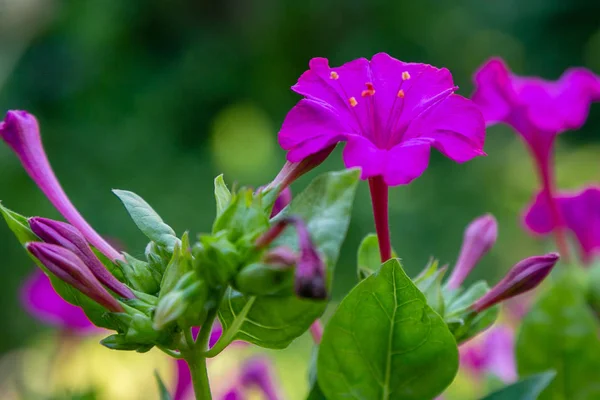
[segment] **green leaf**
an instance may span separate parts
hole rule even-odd
[[[438,268],[439,262],[432,258],[421,273],[413,282],[425,296],[429,306],[440,315],[444,315],[445,307],[445,300],[443,294],[442,283],[447,267]]]
[[[556,371],[548,371],[546,372],[530,376],[490,394],[481,400],[536,400],[540,394],[552,381],[556,375]]]
[[[426,304],[426,299],[404,272],[398,260],[393,259],[383,264],[379,271],[357,285],[343,300],[326,327],[320,347],[318,362],[318,383],[328,400],[347,399],[386,399],[413,400],[431,399],[443,391],[452,381],[458,369],[458,351],[454,338],[441,317]]]
[[[159,375],[158,371],[155,371],[154,374],[158,385],[159,391],[160,400],[172,400],[172,398],[165,385]]]
[[[600,343],[598,336],[600,325],[585,302],[585,290],[575,275],[565,270],[542,295],[523,320],[517,341],[516,352],[519,375],[527,375],[553,369],[557,372],[556,378],[538,398],[545,400],[600,399],[600,386],[598,379],[598,371],[600,371]]]
[[[349,225],[351,210],[359,178],[359,170],[353,169],[324,174],[316,178],[303,192],[299,194],[285,210],[286,215],[294,215],[303,219],[320,254],[324,257],[330,278],[333,273],[337,259]],[[323,301],[302,300],[294,296],[260,296],[255,301],[235,337],[268,348],[285,348],[296,338],[305,332],[316,318],[324,312],[327,303]],[[228,290],[219,312],[219,317],[225,331],[230,326],[252,296],[245,296],[233,290]],[[277,240],[277,245],[284,245],[294,249],[298,248],[296,235],[293,229],[289,229]]]
[[[113,192],[122,202],[136,225],[148,238],[172,252],[176,244],[180,242],[172,228],[164,222],[161,218],[148,203],[139,196],[133,192],[115,189]]]
[[[37,259],[27,252],[27,253],[37,266],[39,266],[50,279],[52,285],[58,294],[66,301],[83,309],[86,315],[94,325],[110,329],[116,328],[112,319],[108,317],[108,313],[106,309],[71,286],[59,279],[48,271]],[[31,230],[27,218],[17,213],[6,208],[0,203],[0,212],[6,221],[8,226],[15,235],[21,244],[24,245],[29,242],[38,241],[40,240]]]
[[[214,183],[214,191],[216,202],[216,209],[217,217],[219,217],[228,206],[231,203],[232,196],[224,181],[222,174],[215,178]]]
[[[357,273],[359,281],[365,279],[377,271],[381,265],[381,261],[378,243],[378,239],[376,234],[371,233],[364,238],[359,247],[357,259],[358,262],[357,267]]]
[[[173,253],[172,257],[164,273],[160,287],[159,299],[161,299],[175,287],[183,275],[192,270],[192,264],[191,255],[189,251],[189,239],[187,231],[182,237],[182,240],[180,244],[176,244]]]

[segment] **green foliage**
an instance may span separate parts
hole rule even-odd
[[[261,296],[270,295],[293,295],[294,273],[294,268],[285,266],[273,266],[258,262],[246,266],[236,275],[234,285],[235,289],[244,294]]]
[[[540,394],[552,381],[557,374],[553,371],[546,372],[530,376],[494,392],[486,396],[481,400],[536,400]]]
[[[245,316],[236,337],[267,348],[285,348],[296,338],[306,331],[315,319],[325,311],[326,302],[300,299],[295,296],[263,296],[257,297],[245,295],[230,289],[226,294],[219,312],[219,318],[225,330],[232,325],[251,298],[254,303]],[[332,275],[350,220],[351,211],[355,193],[359,178],[359,171],[355,169],[323,174],[315,179],[303,192],[296,196],[290,205],[285,211],[286,215],[299,216],[306,224],[312,239],[326,263],[328,275]],[[296,233],[288,228],[274,244],[298,249]],[[275,220],[282,217],[278,215]]]
[[[214,192],[216,203],[216,214],[217,218],[223,213],[230,203],[232,198],[231,194],[224,181],[222,174],[215,178],[214,183]]]
[[[164,222],[161,218],[148,203],[135,193],[128,191],[114,189],[113,193],[120,199],[138,228],[151,240],[162,246],[172,253],[176,244],[180,242],[172,228]]]
[[[155,371],[155,379],[156,379],[159,390],[159,392],[160,400],[172,400],[172,398],[166,387],[159,374],[158,371]]]
[[[585,301],[585,289],[574,271],[562,271],[541,296],[523,320],[516,345],[517,362],[519,374],[526,375],[553,369],[557,372],[556,377],[539,398],[543,400],[591,400],[600,398],[600,387],[598,379],[598,371],[600,371],[600,343],[598,336],[600,325]]]
[[[378,244],[377,234],[371,233],[364,238],[359,246],[357,258],[357,273],[359,281],[365,279],[377,271],[381,265],[381,261]]]
[[[343,300],[327,325],[319,350],[318,367],[318,382],[327,399],[332,400],[352,398],[367,399],[431,399],[443,391],[452,381],[458,369],[458,351],[455,340],[441,317],[426,304],[426,299],[404,272],[398,260],[392,259],[382,265],[379,271],[357,285]]]
[[[424,295],[427,301],[427,303],[434,311],[443,316],[445,312],[445,301],[442,288],[442,281],[446,271],[446,267],[438,268],[438,260],[431,259],[419,276],[418,276],[412,281]]]

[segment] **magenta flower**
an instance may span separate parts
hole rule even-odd
[[[97,327],[91,323],[81,308],[71,304],[62,299],[52,286],[49,277],[39,269],[36,269],[21,287],[20,294],[21,303],[30,314],[39,320],[49,325],[55,326],[63,330],[79,334],[93,333],[99,331]]]
[[[594,186],[589,186],[577,192],[567,193],[560,193],[554,198],[564,219],[565,227],[574,234],[579,245],[581,261],[588,265],[600,250],[600,187]],[[546,198],[543,194],[538,194],[528,208],[523,219],[526,226],[534,233],[544,235],[551,233],[555,228],[555,224],[551,217],[552,214]]]
[[[242,367],[242,371],[240,379],[242,386],[248,388],[258,388],[264,395],[265,400],[277,400],[281,399],[278,388],[273,380],[273,373],[270,362],[267,358],[261,357],[255,357],[245,361]]]
[[[466,343],[459,347],[460,361],[460,366],[471,374],[478,380],[485,378],[485,375],[490,373],[498,377],[505,383],[513,383],[517,378],[516,363],[514,353],[514,332],[510,328],[500,325],[495,325],[479,337]]]
[[[37,121],[34,116],[24,111],[9,111],[4,121],[0,123],[0,136],[16,154],[26,171],[50,201],[63,216],[84,235],[88,242],[113,261],[118,260],[124,260],[124,257],[102,238],[82,217],[70,201],[58,181],[49,163],[42,144]]]
[[[336,68],[330,68],[326,58],[314,58],[309,62],[310,69],[301,76],[292,90],[305,97],[288,114],[279,133],[279,143],[288,153],[287,157],[290,162],[298,162],[341,141],[349,142],[344,151],[344,160],[347,167],[362,167],[362,179],[381,176],[387,185],[392,186],[408,183],[422,174],[427,167],[430,147],[434,147],[453,160],[463,162],[484,154],[484,121],[477,107],[469,100],[454,94],[456,87],[448,70],[436,68],[425,64],[401,62],[384,53],[373,55],[372,61],[363,58],[355,60]]]
[[[495,243],[498,235],[498,223],[492,214],[487,214],[476,219],[469,224],[465,230],[463,242],[457,262],[448,281],[447,287],[451,289],[458,289],[469,274],[485,254],[489,252]]]
[[[501,59],[492,59],[483,65],[476,73],[474,77],[476,88],[472,98],[481,108],[488,124],[505,123],[511,126],[525,141],[536,163],[542,186],[542,191],[550,208],[553,227],[560,252],[566,257],[568,251],[562,230],[564,223],[558,207],[553,200],[554,180],[551,158],[554,141],[557,135],[567,130],[579,129],[586,120],[591,102],[600,101],[600,78],[584,68],[575,68],[567,70],[557,81],[548,81],[534,77],[521,77],[513,75]]]
[[[282,148],[288,151],[287,158],[290,163],[298,163],[343,141],[347,143],[342,156],[347,167],[361,167],[363,179],[369,179],[382,261],[391,258],[387,203],[388,186],[407,184],[421,175],[428,166],[430,150],[432,146],[454,161],[461,163],[485,154],[483,150],[485,135],[484,121],[480,111],[471,101],[454,93],[456,89],[449,71],[424,64],[402,62],[380,52],[370,60],[361,58],[335,68],[329,67],[327,58],[315,58],[310,61],[308,69],[291,89],[304,97],[288,114],[279,133],[279,142]]]

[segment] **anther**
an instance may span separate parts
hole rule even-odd
[[[397,94],[397,97],[400,98],[404,98],[405,94],[403,90],[401,89],[400,89]]]
[[[403,71],[401,77],[402,75],[402,80],[404,80],[405,81],[410,79],[411,77],[408,71]]]
[[[333,71],[331,71],[330,74],[330,79],[337,80],[339,78],[339,74],[337,72]]]
[[[356,97],[350,97],[349,100],[350,105],[353,107],[355,107],[358,103],[356,99],[354,98]]]

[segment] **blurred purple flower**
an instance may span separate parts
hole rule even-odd
[[[277,400],[281,399],[278,388],[273,381],[273,373],[270,361],[264,357],[255,357],[245,361],[243,365],[240,379],[242,387],[257,387],[264,395],[266,400]]]
[[[486,374],[490,373],[496,376],[506,383],[510,383],[516,381],[517,377],[516,364],[514,354],[514,333],[509,327],[500,325],[495,325],[479,337],[466,343],[459,347],[460,361],[460,366],[467,371],[477,379],[483,378]]]
[[[50,165],[43,147],[37,121],[34,116],[24,111],[9,111],[4,121],[0,122],[0,136],[15,153],[21,162],[25,170],[59,212],[74,226],[79,230],[90,243],[111,260],[124,260],[123,256],[101,237],[82,217],[70,201],[58,181]]]
[[[569,254],[563,232],[564,222],[559,209],[553,199],[554,194],[553,171],[551,160],[554,140],[557,135],[567,130],[579,129],[585,122],[592,102],[600,100],[600,78],[584,68],[573,68],[568,70],[556,81],[548,81],[535,77],[522,77],[514,75],[500,58],[487,61],[474,75],[475,91],[472,96],[473,101],[479,105],[488,124],[505,123],[511,126],[523,138],[535,160],[542,185],[542,193],[546,198],[559,250],[565,258]]]
[[[428,166],[430,147],[434,147],[456,162],[463,162],[485,154],[483,150],[485,134],[484,121],[480,111],[471,101],[453,93],[456,89],[449,71],[418,63],[405,63],[379,52],[370,60],[362,58],[350,62],[336,68],[330,68],[326,58],[314,58],[309,62],[310,69],[303,74],[292,88],[296,93],[305,96],[288,114],[279,133],[279,144],[288,151],[287,158],[289,162],[298,162],[341,141],[347,142],[344,152],[344,160],[347,167],[362,167],[362,179],[381,176],[388,186],[407,184],[422,174]]]
[[[451,289],[455,289],[459,288],[465,279],[485,254],[492,248],[496,241],[498,234],[498,223],[492,214],[487,214],[472,221],[465,230],[463,242],[457,262],[447,283],[447,287]]]
[[[555,198],[565,223],[567,229],[571,231],[575,236],[579,245],[581,261],[588,265],[595,255],[600,252],[600,186],[590,186],[576,192],[567,192],[559,193]],[[551,217],[551,211],[545,196],[538,194],[525,212],[523,220],[527,228],[535,234],[544,235],[551,233],[555,227],[554,223]]]
[[[280,193],[275,202],[272,210],[271,217],[272,218],[280,213],[292,200],[292,193],[290,187],[285,187]]]
[[[21,288],[20,293],[20,297],[22,305],[30,314],[46,324],[51,325],[72,333],[83,334],[99,332],[101,330],[91,323],[85,314],[82,309],[67,302],[63,299],[58,294],[52,286],[48,276],[37,268],[27,279]]]

